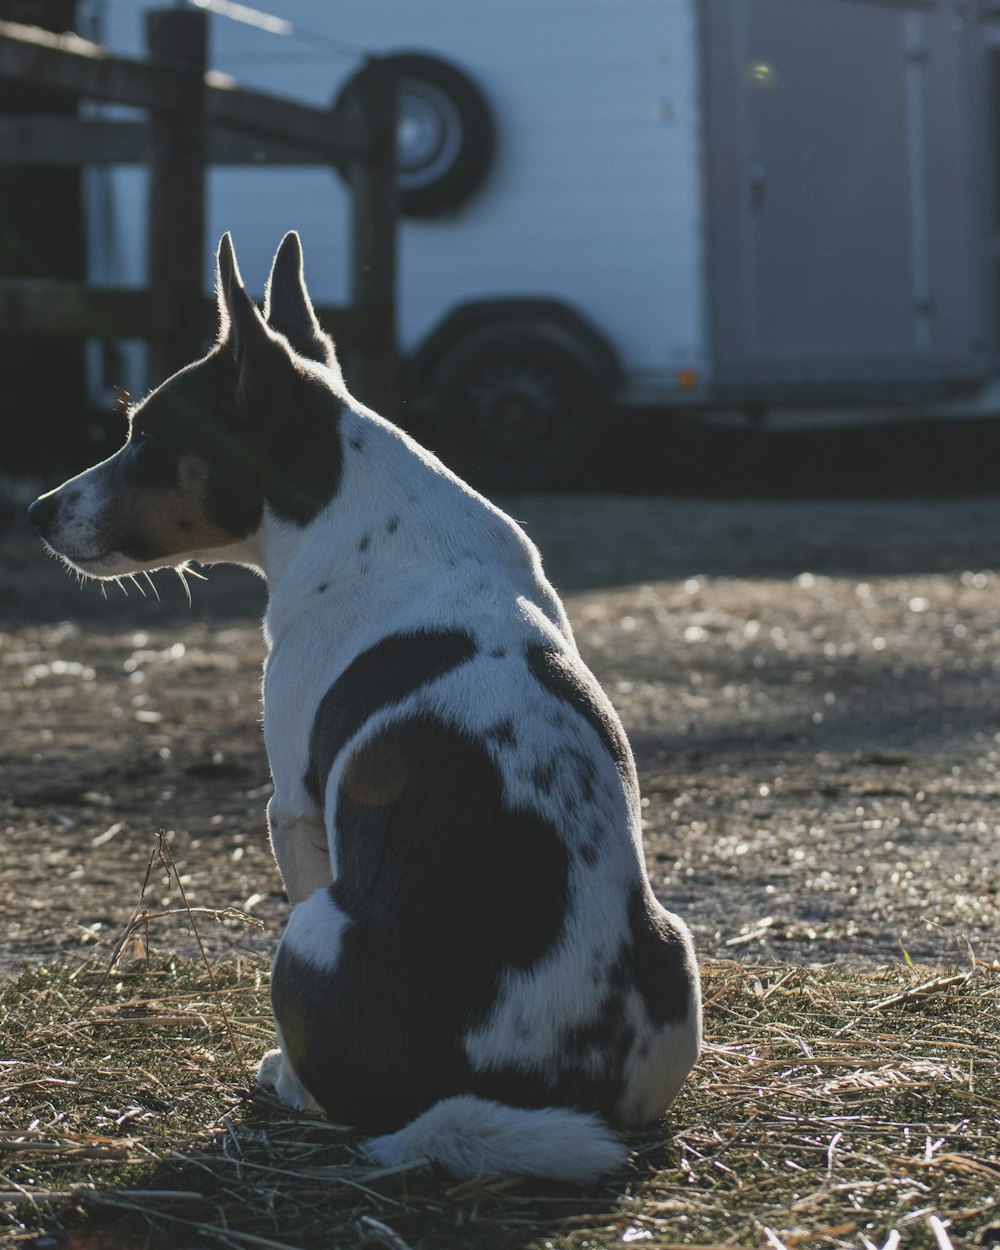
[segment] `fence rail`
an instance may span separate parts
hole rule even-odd
[[[175,311],[144,288],[100,288],[66,280],[21,278],[0,278],[0,334],[74,336],[102,339],[131,338],[153,340],[169,333]],[[365,309],[318,305],[315,310],[324,329],[334,337],[339,346],[364,350],[377,340],[378,327]],[[213,336],[217,328],[216,299],[203,296],[194,308],[192,329],[202,341]]]
[[[363,91],[341,108],[321,109],[241,86],[207,68],[207,14],[167,8],[147,13],[147,59],[126,58],[79,37],[0,20],[0,80],[49,88],[72,97],[145,109],[149,117],[139,121],[49,115],[0,117],[0,166],[20,167],[146,164],[150,168],[147,289],[100,289],[76,283],[0,277],[0,332],[8,334],[58,334],[91,337],[138,337],[150,340],[149,379],[153,383],[193,357],[214,329],[214,305],[203,296],[205,168],[211,164],[335,164],[346,173],[351,192],[351,307],[319,309],[320,319],[341,345],[358,351],[353,383],[361,398],[391,416],[398,404],[395,323],[396,190],[395,185],[396,80],[389,69],[376,63]]]

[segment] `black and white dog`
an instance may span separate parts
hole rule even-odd
[[[275,783],[268,814],[272,846],[293,909],[273,964],[272,997],[280,1047],[263,1062],[260,1079],[296,1108],[318,1108],[369,1135],[368,1153],[390,1166],[426,1159],[459,1176],[516,1172],[582,1182],[616,1168],[627,1153],[617,1131],[657,1121],[700,1054],[700,1001],[695,957],[685,924],[656,903],[644,874],[636,770],[620,721],[580,657],[562,605],[543,574],[539,554],[519,527],[400,431],[351,399],[303,283],[299,238],[292,232],[277,250],[262,315],[244,290],[228,234],[218,254],[219,341],[204,358],[179,371],[131,411],[129,439],[118,453],[34,502],[30,515],[49,548],[87,577],[108,578],[196,561],[242,563],[267,578],[264,736]]]

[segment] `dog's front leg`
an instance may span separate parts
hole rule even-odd
[[[305,804],[290,804],[283,802],[277,791],[268,803],[267,814],[271,845],[290,902],[293,906],[308,897],[318,888],[329,886],[333,880],[326,832],[319,809],[305,810]]]

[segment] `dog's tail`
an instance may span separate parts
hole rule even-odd
[[[469,1095],[444,1098],[399,1131],[365,1141],[365,1149],[374,1159],[390,1167],[424,1162],[436,1164],[458,1179],[471,1179],[486,1175],[525,1175],[584,1184],[621,1167],[627,1156],[627,1148],[614,1131],[597,1115],[561,1107],[534,1109],[519,1108]]]

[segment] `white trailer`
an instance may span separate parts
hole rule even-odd
[[[609,399],[617,406],[769,406],[878,398],[911,401],[977,385],[990,373],[994,345],[990,102],[991,31],[950,0],[501,0],[485,7],[455,0],[259,0],[276,20],[264,21],[222,0],[205,0],[213,15],[212,64],[242,83],[319,105],[332,103],[372,55],[397,57],[401,75],[400,178],[404,210],[400,235],[398,315],[410,410],[430,412],[430,438],[456,467],[496,487],[544,484],[572,476],[597,445]],[[212,169],[208,193],[208,238],[232,230],[247,281],[259,290],[277,239],[290,227],[302,233],[312,293],[319,303],[347,302],[347,197],[335,172],[265,167]],[[124,169],[89,174],[91,280],[115,284],[143,281],[145,175]],[[89,34],[119,51],[142,56],[144,1],[83,0]]]

